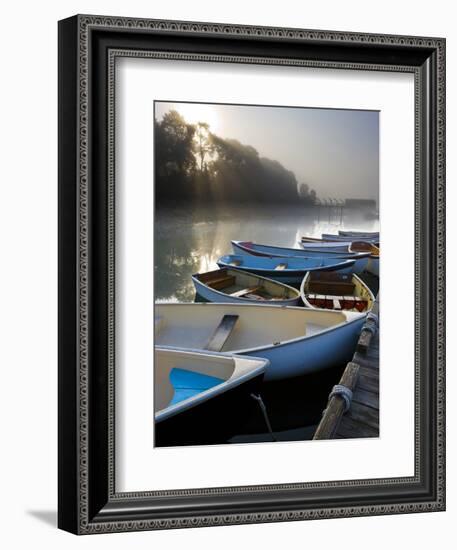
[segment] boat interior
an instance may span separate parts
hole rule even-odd
[[[374,244],[367,242],[358,241],[354,241],[353,243],[352,241],[350,248],[351,252],[370,252],[372,256],[377,257],[379,256],[380,251],[379,247]]]
[[[357,278],[346,274],[340,274],[333,272],[310,272],[304,289],[307,301],[312,305],[319,308],[325,308],[334,310],[357,311],[362,312],[367,310],[370,305],[370,296],[367,290]]]
[[[220,269],[215,271],[194,275],[198,280],[207,286],[213,289],[234,297],[240,297],[255,300],[284,300],[296,298],[299,294],[294,289],[253,275],[249,275],[237,270]]]
[[[266,305],[218,304],[214,303],[184,304],[156,304],[155,331],[155,343],[160,346],[179,346],[196,349],[208,349],[225,352],[275,345],[285,341],[312,335],[347,321],[347,314],[340,312],[291,307],[287,308]]]
[[[189,398],[226,381],[231,377],[235,369],[235,360],[231,357],[220,357],[213,355],[208,355],[167,350],[155,349],[155,356],[154,373],[155,381],[154,408],[156,412]]]

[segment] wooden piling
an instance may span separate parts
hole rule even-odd
[[[343,416],[345,409],[345,399],[340,395],[333,395],[329,400],[327,407],[320,423],[314,435],[314,439],[329,439],[333,438]],[[340,380],[339,385],[344,386],[352,391],[354,390],[357,382],[359,367],[356,363],[350,362],[347,365]]]

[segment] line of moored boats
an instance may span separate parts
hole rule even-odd
[[[208,443],[224,440],[234,433],[239,420],[253,408],[258,408],[260,386],[262,382],[296,377],[344,363],[351,358],[366,315],[374,305],[374,295],[359,276],[364,270],[379,276],[379,233],[341,232],[336,235],[322,235],[321,239],[302,237],[299,249],[260,244],[247,241],[232,241],[233,252],[218,259],[218,269],[193,275],[192,279],[198,295],[205,299],[206,303],[156,303],[155,310],[155,439],[159,446]]]

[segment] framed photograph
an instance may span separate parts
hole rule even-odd
[[[79,15],[59,21],[59,528],[80,534],[434,511],[445,510],[444,321],[445,49],[445,39]]]

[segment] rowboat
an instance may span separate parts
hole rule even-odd
[[[333,242],[325,241],[320,238],[315,238],[306,236],[302,236],[299,242],[300,245],[307,249],[325,250],[338,252],[341,253],[348,252],[351,245],[351,241],[350,240],[338,242],[332,241]]]
[[[300,294],[306,307],[349,311],[367,312],[371,310],[374,304],[374,297],[371,291],[365,283],[356,275],[341,274],[333,272],[311,272],[306,275],[303,280],[300,289]]]
[[[273,280],[236,269],[225,268],[193,275],[192,279],[197,293],[202,297],[211,302],[230,303],[248,303],[288,305],[292,306],[301,304],[300,293],[294,288]]]
[[[220,268],[233,268],[269,278],[288,284],[300,283],[307,272],[311,270],[324,270],[348,272],[352,272],[355,264],[354,260],[338,260],[323,258],[317,258],[313,259],[293,257],[288,258],[280,257],[264,257],[244,255],[224,255],[217,262]]]
[[[264,257],[297,257],[310,259],[315,258],[331,258],[334,260],[346,260],[348,259],[355,260],[354,268],[354,272],[361,273],[367,266],[370,252],[338,252],[331,250],[311,250],[299,249],[260,244],[247,241],[232,241],[232,246],[235,254],[240,254]]]
[[[223,442],[236,433],[240,423],[250,410],[259,406],[250,394],[257,392],[263,379],[268,362],[266,359],[181,349],[167,349],[155,346],[154,378],[155,446],[186,445]]]
[[[354,252],[368,252],[370,255],[370,257],[379,257],[380,251],[380,247],[371,242],[355,241],[351,243],[350,249]]]
[[[328,368],[349,361],[353,354],[366,314],[356,312],[323,310],[298,307],[284,307],[250,304],[188,303],[161,303],[155,305],[155,343],[162,347],[170,347],[181,346],[187,348],[201,350],[207,349],[222,352],[268,359],[270,363],[266,368],[265,381],[283,379],[303,375]]]
[[[354,237],[343,236],[338,234],[331,234],[323,233],[321,236],[324,241],[333,242],[347,242],[349,238],[350,242],[358,241],[371,242],[375,244],[379,242],[379,236],[373,237],[364,237],[360,236]]]
[[[370,241],[340,241],[342,242],[320,240],[307,237],[302,237],[300,244],[307,253],[310,246],[314,250],[319,250],[323,251],[332,250],[339,251],[340,254],[349,253],[347,254],[364,253],[368,252],[371,256],[379,256],[380,250],[378,245]]]
[[[379,232],[367,232],[353,231],[349,231],[339,230],[338,233],[340,236],[354,238],[362,237],[363,238],[375,238],[379,239]]]

